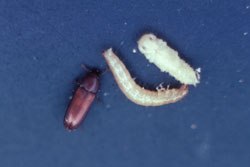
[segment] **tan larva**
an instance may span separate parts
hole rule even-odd
[[[161,89],[157,91],[146,90],[135,83],[134,79],[133,79],[123,63],[122,62],[113,52],[111,48],[106,51],[102,53],[110,69],[113,74],[116,81],[119,87],[126,97],[136,104],[146,106],[158,106],[170,103],[174,103],[182,99],[188,92],[188,86],[186,85],[182,85],[181,88],[177,89]]]
[[[193,68],[178,56],[178,52],[169,47],[166,42],[161,39],[158,39],[155,35],[151,34],[145,34],[139,39],[138,43],[138,47],[141,53],[143,53],[148,60],[152,63],[153,63],[163,72],[167,72],[181,82],[181,83],[195,85],[199,83],[199,79],[200,77],[198,72],[193,70]]]

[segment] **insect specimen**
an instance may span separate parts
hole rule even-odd
[[[178,52],[169,47],[166,42],[152,34],[144,34],[138,41],[138,47],[141,53],[143,53],[148,60],[152,63],[153,63],[163,72],[167,72],[176,79],[182,83],[185,84],[195,85],[199,83],[200,76],[198,71],[193,70],[193,68],[178,56]]]
[[[79,126],[86,116],[88,111],[96,96],[99,86],[99,73],[96,71],[89,71],[89,73],[84,77],[80,83],[79,87],[76,90],[64,117],[64,124],[65,128],[69,130],[73,130],[77,128]],[[85,66],[82,67],[86,68]]]
[[[157,91],[146,90],[135,83],[134,79],[131,76],[129,72],[121,60],[116,56],[112,50],[113,49],[109,49],[105,51],[104,50],[103,55],[119,87],[126,97],[135,103],[140,105],[147,106],[158,106],[170,103],[174,103],[182,99],[188,92],[188,86],[186,85],[182,85],[181,88],[177,89],[161,89]]]

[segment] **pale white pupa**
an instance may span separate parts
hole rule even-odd
[[[155,64],[162,72],[167,72],[177,80],[184,84],[189,84],[194,86],[199,83],[200,76],[198,71],[196,71],[188,64],[178,56],[178,52],[168,46],[166,42],[152,34],[144,34],[138,41],[138,47],[141,53],[143,53],[145,56],[150,62]]]
[[[148,90],[141,87],[137,84],[136,84],[134,80],[125,66],[120,59],[116,56],[112,50],[113,49],[109,49],[105,51],[104,50],[103,55],[110,69],[113,74],[116,81],[119,87],[126,97],[135,103],[139,105],[148,106],[158,106],[170,103],[174,103],[180,100],[187,95],[188,91],[188,86],[186,85],[182,85],[181,88],[177,89],[170,89],[166,88],[166,89],[161,86],[155,91]]]

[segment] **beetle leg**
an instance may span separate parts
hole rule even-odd
[[[85,84],[79,84],[79,87],[84,88],[85,86]]]
[[[78,86],[81,85],[81,79],[80,78],[76,78],[74,81],[74,84],[75,82]]]
[[[103,106],[104,106],[104,104],[100,97],[96,96],[96,99],[98,103],[99,104]]]

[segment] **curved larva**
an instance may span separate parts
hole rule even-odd
[[[199,73],[194,71],[187,63],[178,56],[178,52],[169,47],[166,42],[162,40],[157,38],[155,35],[151,34],[145,34],[139,39],[138,43],[138,47],[141,53],[143,53],[148,60],[152,63],[153,63],[163,72],[167,72],[181,82],[181,83],[195,85],[199,83]]]
[[[139,105],[148,106],[158,106],[179,101],[181,99],[188,93],[188,86],[184,84],[181,88],[177,89],[168,89],[156,91],[153,91],[147,90],[141,87],[135,83],[134,79],[133,79],[123,63],[121,61],[113,52],[112,49],[108,49],[107,51],[103,52],[103,55],[110,69],[113,74],[116,81],[119,87],[126,97],[135,103]]]

